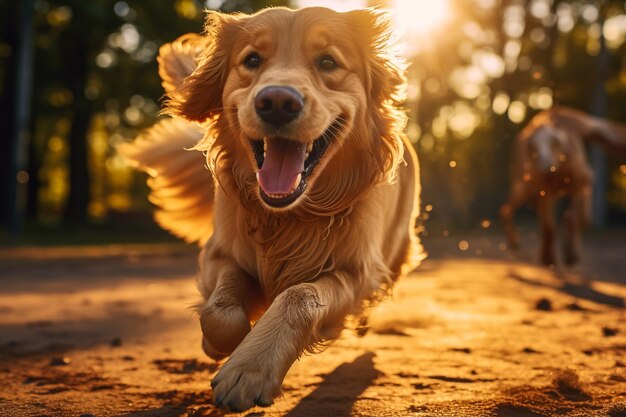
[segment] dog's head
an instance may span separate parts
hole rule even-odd
[[[304,204],[328,207],[338,204],[337,199],[351,199],[377,181],[391,179],[402,157],[401,133],[405,120],[404,113],[398,109],[405,85],[404,66],[389,50],[389,22],[385,14],[374,10],[360,10],[342,13],[323,8],[309,8],[296,11],[276,7],[251,15],[226,15],[210,11],[207,20],[205,37],[185,38],[161,49],[160,70],[168,96],[167,111],[175,116],[207,124],[207,133],[199,147],[208,152],[209,162],[221,182],[224,175],[232,175],[242,196],[262,202],[264,207],[274,210],[289,209]],[[194,69],[187,65],[194,52],[198,53]],[[190,70],[186,77],[180,77],[186,69]]]

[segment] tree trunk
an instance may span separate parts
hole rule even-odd
[[[2,86],[0,86],[0,226],[8,226],[12,214],[11,180],[13,178],[12,171],[13,137],[15,122],[15,98],[16,78],[17,24],[17,2],[8,2],[4,8],[5,14],[0,21],[1,38],[13,48],[13,53],[9,56],[5,71],[6,71]]]
[[[29,173],[29,178],[27,188],[27,195],[26,208],[25,212],[27,221],[37,220],[39,207],[39,190],[41,183],[39,176],[39,171],[42,163],[41,152],[38,148],[34,136],[29,145],[28,159]],[[31,132],[35,133],[36,122],[31,124]]]
[[[33,29],[32,25],[33,11],[33,0],[21,0],[18,7],[18,37],[16,83],[14,100],[15,112],[14,127],[12,137],[12,152],[10,176],[7,180],[8,188],[7,197],[7,206],[10,210],[10,216],[9,227],[11,236],[16,237],[20,235],[23,227],[26,193],[26,186],[28,179],[27,155],[30,138],[30,121],[32,90],[33,53]]]
[[[594,174],[593,197],[592,202],[593,224],[598,227],[606,226],[607,208],[606,200],[607,186],[607,158],[605,152],[598,145],[592,144],[590,147],[590,161]],[[605,82],[607,78],[610,58],[605,42],[603,34],[604,22],[604,11],[601,7],[600,18],[600,51],[595,60],[594,71],[594,79],[593,88],[591,94],[590,113],[595,116],[606,117],[607,107],[607,94],[605,88]]]
[[[74,96],[73,113],[73,120],[68,139],[70,149],[69,156],[69,194],[64,216],[67,224],[72,225],[81,225],[87,221],[87,211],[90,198],[90,188],[89,173],[87,165],[88,157],[87,138],[91,115],[91,104],[84,96],[87,74],[86,64],[75,68],[71,90]],[[80,57],[84,58],[84,54],[78,53]]]
[[[69,151],[69,193],[64,214],[65,223],[74,227],[85,224],[88,218],[88,205],[90,201],[90,181],[88,167],[88,132],[90,123],[92,108],[91,102],[85,97],[85,90],[89,75],[90,65],[89,34],[83,33],[76,33],[78,30],[69,30],[65,39],[68,43],[65,56],[67,78],[66,83],[73,95],[73,103],[72,107],[73,117],[70,131],[68,135]],[[79,15],[80,9],[77,9],[74,19],[87,19],[90,17]]]

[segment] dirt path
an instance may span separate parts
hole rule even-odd
[[[489,416],[512,417],[537,416],[626,416],[626,325],[624,303],[626,296],[626,250],[623,235],[611,240],[601,236],[587,244],[594,257],[574,272],[557,273],[498,256],[498,238],[471,240],[470,250],[460,253],[453,241],[432,241],[434,255],[418,271],[400,282],[393,296],[374,312],[369,333],[361,339],[349,332],[322,354],[303,357],[290,371],[284,383],[284,396],[268,409],[253,409],[242,416]],[[211,404],[210,380],[217,366],[202,354],[199,343],[200,331],[195,316],[185,307],[195,301],[195,255],[187,249],[149,251],[124,247],[113,250],[40,252],[34,250],[0,252],[0,416],[221,416]]]

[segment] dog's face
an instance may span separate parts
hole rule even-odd
[[[338,170],[351,169],[344,161],[362,157],[376,165],[390,146],[384,142],[388,122],[395,117],[392,107],[404,80],[402,71],[379,50],[386,37],[387,24],[378,13],[364,10],[341,14],[322,7],[294,11],[283,9],[269,9],[253,16],[210,14],[207,25],[208,35],[215,40],[200,56],[197,68],[175,91],[167,91],[171,99],[169,106],[174,113],[195,121],[209,120],[217,135],[210,145],[248,160],[247,165],[237,165],[246,172],[238,174],[257,180],[244,182],[255,189],[246,192],[257,196],[268,209],[281,210],[296,206],[321,176],[339,175]],[[383,166],[372,166],[372,170],[384,170]]]
[[[242,47],[232,58],[230,72],[224,90],[225,115],[229,123],[240,125],[241,138],[250,148],[258,169],[258,184],[259,194],[264,203],[273,208],[287,207],[297,201],[308,187],[313,185],[316,177],[331,157],[341,146],[355,121],[356,113],[365,109],[366,95],[356,63],[361,61],[349,39],[337,39],[330,28],[345,25],[341,33],[346,33],[345,22],[333,15],[321,17],[319,12],[298,15],[291,12],[280,11],[293,16],[290,22],[279,15],[267,13],[258,17],[243,34]],[[287,22],[299,29],[286,31],[284,26]]]

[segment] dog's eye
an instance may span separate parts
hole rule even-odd
[[[254,52],[247,55],[243,62],[244,66],[249,69],[254,69],[259,68],[262,62],[262,59],[258,53]]]
[[[338,64],[337,63],[333,57],[329,55],[325,55],[318,60],[317,64],[319,69],[326,71],[331,71],[337,68]]]

